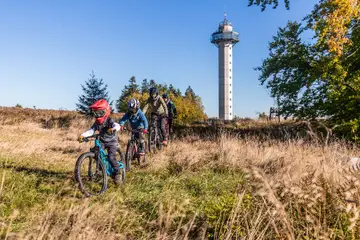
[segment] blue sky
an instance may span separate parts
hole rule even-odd
[[[268,43],[279,27],[284,27],[288,20],[301,20],[312,8],[317,1],[313,0],[292,0],[290,11],[285,10],[282,2],[276,11],[270,8],[263,12],[257,7],[247,7],[248,0],[229,0],[223,1],[201,0],[161,1],[157,0],[129,1],[98,1],[84,0],[72,1],[68,0],[56,1],[52,0],[26,1],[1,0],[0,5],[0,79],[1,87],[0,106],[13,106],[18,103],[26,107],[32,107],[52,109],[75,109],[78,95],[82,93],[80,84],[84,83],[92,70],[108,84],[110,96],[114,99],[118,98],[122,89],[130,77],[134,75],[140,83],[143,78],[154,79],[159,83],[170,83],[184,91],[189,84],[202,99],[207,113],[210,117],[218,115],[218,68],[217,48],[209,42],[210,35],[216,30],[225,10],[235,30],[240,33],[240,42],[233,48],[233,57],[234,115],[245,117],[255,117],[257,112],[268,110],[274,103],[265,88],[259,85],[258,74],[253,68],[260,65],[263,59],[268,56]]]

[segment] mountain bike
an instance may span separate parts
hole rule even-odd
[[[137,134],[143,131],[136,130],[132,130],[124,129],[126,130],[130,132],[131,132],[131,136],[129,140],[128,141],[125,158],[126,170],[127,171],[129,171],[131,167],[131,162],[136,159],[138,163],[139,166],[141,166],[141,163],[146,163],[146,142],[144,142],[144,155],[139,154],[138,149],[138,144],[141,144],[139,143]],[[142,162],[141,160],[142,157]]]
[[[105,192],[107,188],[107,176],[111,176],[114,172],[109,160],[108,155],[103,148],[99,139],[100,135],[97,134],[83,139],[87,143],[90,139],[94,139],[94,147],[90,148],[90,152],[82,153],[77,160],[75,167],[75,178],[79,185],[79,188],[83,194],[87,197],[99,195]],[[126,174],[125,163],[123,154],[118,147],[116,158],[119,164],[119,170],[121,175],[122,183],[124,183],[126,178]]]
[[[162,141],[163,137],[161,133],[161,128],[160,123],[162,121],[156,120],[158,121],[151,121],[148,137],[148,149],[150,153],[155,153],[157,149],[158,150],[161,150],[163,147]]]

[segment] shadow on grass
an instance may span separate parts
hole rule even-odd
[[[45,169],[37,168],[33,168],[22,166],[6,165],[2,168],[12,170],[16,172],[20,172],[28,174],[34,174],[38,177],[43,178],[57,179],[61,180],[68,179],[73,179],[73,175],[74,175],[72,171],[62,172],[54,171]]]
[[[75,196],[81,199],[82,195],[77,194],[78,190],[77,184],[75,180],[73,171],[56,171],[44,169],[33,167],[20,166],[8,165],[4,165],[3,169],[11,170],[14,174],[18,173],[26,175],[24,176],[18,176],[25,182],[30,180],[35,191],[41,194],[48,195],[56,194],[62,197],[73,197]],[[35,179],[31,180],[31,176],[35,176]]]

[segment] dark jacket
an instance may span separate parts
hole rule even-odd
[[[110,128],[114,128],[117,130],[119,130],[119,126],[114,120],[109,117],[109,118],[106,119],[103,124],[99,124],[96,122],[94,123],[88,131],[82,134],[84,136],[89,136],[93,135],[95,131],[99,131],[100,137],[100,141],[107,145],[112,144],[118,144],[118,138],[115,130],[114,132],[109,134],[107,131]]]
[[[174,104],[170,99],[167,103],[168,113],[168,118],[172,119],[173,117],[176,118],[177,116],[177,110]]]

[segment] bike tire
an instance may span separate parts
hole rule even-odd
[[[119,152],[120,158],[121,159],[117,159],[119,163],[120,162],[122,163],[124,167],[122,168],[120,168],[120,172],[123,184],[124,182],[125,184],[126,178],[126,166],[125,155],[121,150],[119,147],[117,150],[118,154]]]
[[[146,165],[147,163],[147,159],[146,154],[147,156],[146,148],[147,150],[147,145],[148,145],[146,141],[144,142],[145,146],[145,154],[144,154],[142,163]]]
[[[150,131],[148,135],[148,149],[150,153],[155,153],[156,147],[156,135],[155,137],[156,132],[154,130],[152,126],[150,129]]]
[[[163,149],[163,145],[160,138],[158,137],[157,145],[157,149],[161,151]]]
[[[79,185],[79,188],[82,193],[87,197],[96,196],[101,194],[105,192],[107,188],[107,176],[105,168],[102,162],[97,160],[94,152],[86,152],[79,156],[76,163],[75,168],[75,178]],[[91,192],[85,187],[84,180],[81,175],[81,170],[83,165],[84,159],[85,161],[88,157],[90,159],[89,166],[91,167],[92,163],[98,164],[99,168],[99,172],[100,171],[102,175],[101,179],[102,183],[101,185],[100,191],[96,192]],[[88,168],[88,172],[90,171]]]
[[[125,167],[126,171],[130,171],[131,167],[131,163],[133,156],[133,143],[130,141],[129,141],[127,146],[125,158]]]
[[[157,150],[161,151],[163,148],[163,146],[162,141],[164,140],[164,136],[163,136],[161,127],[161,123],[159,123],[157,124],[156,135],[156,145],[155,145],[157,149]],[[165,130],[166,132],[166,129]]]
[[[162,142],[164,138],[163,134],[162,133],[161,128],[159,125],[156,132],[157,137],[156,135],[156,147],[160,152],[163,148],[163,146]]]

